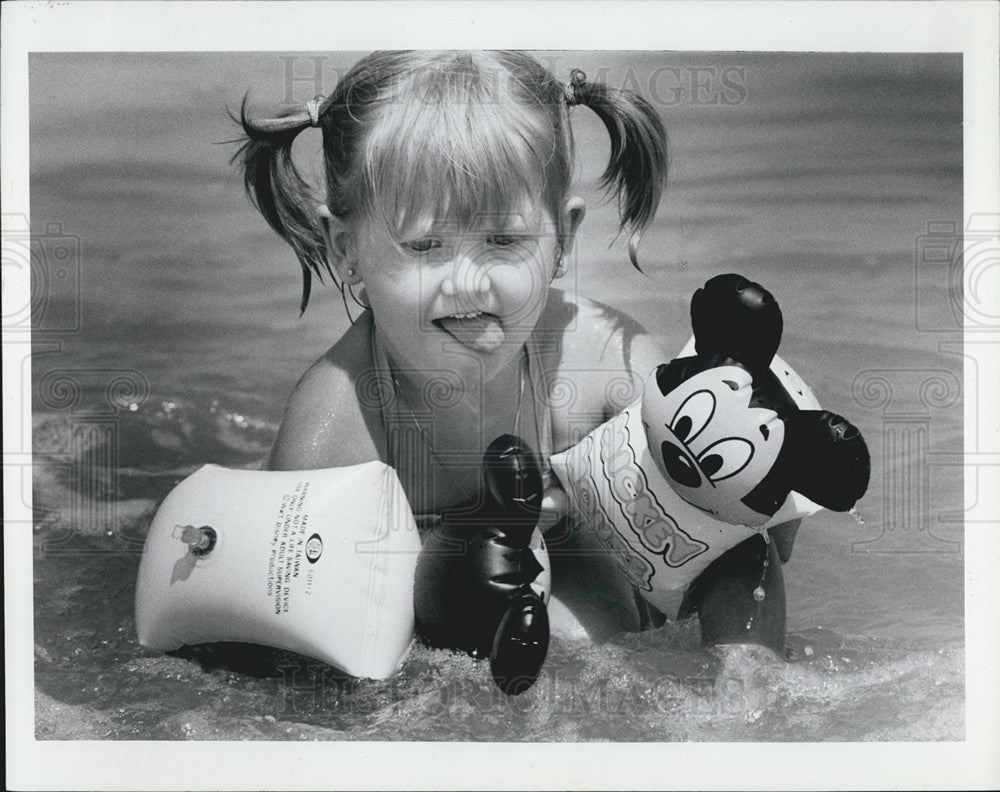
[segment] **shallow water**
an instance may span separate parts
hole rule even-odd
[[[785,572],[789,604],[788,658],[742,647],[709,651],[698,647],[697,624],[682,623],[593,645],[556,638],[537,687],[515,700],[495,694],[486,667],[467,658],[416,646],[396,678],[384,683],[344,679],[322,664],[287,653],[216,645],[168,657],[137,646],[131,609],[139,549],[157,503],[179,480],[205,462],[255,468],[266,455],[294,380],[348,325],[337,294],[318,286],[306,316],[297,318],[299,272],[290,252],[256,218],[226,160],[233,147],[212,145],[233,136],[221,109],[253,85],[265,104],[282,100],[285,67],[276,55],[33,55],[31,63],[32,229],[53,252],[59,238],[81,252],[69,281],[44,280],[35,319],[33,385],[36,732],[38,738],[498,740],[960,740],[965,731],[962,515],[962,358],[947,345],[960,344],[949,265],[926,262],[927,223],[961,218],[961,62],[952,56],[556,54],[557,69],[610,67],[610,81],[644,80],[665,64],[681,75],[735,68],[743,97],[733,105],[658,98],[671,133],[673,168],[668,196],[640,251],[645,275],[630,271],[614,235],[614,213],[592,189],[606,145],[599,121],[576,112],[581,191],[590,206],[566,287],[626,309],[674,350],[688,337],[687,300],[694,289],[718,271],[740,271],[772,289],[786,316],[781,354],[802,373],[827,408],[848,415],[867,437],[873,458],[872,488],[859,505],[863,525],[847,515],[819,514],[804,526]],[[355,56],[330,57],[328,77]]]

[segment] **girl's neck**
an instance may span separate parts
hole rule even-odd
[[[391,349],[382,344],[376,333],[376,343],[380,344],[389,367],[396,398],[402,401],[403,407],[419,415],[434,412],[436,407],[445,404],[486,416],[492,412],[506,413],[504,406],[508,401],[512,404],[523,386],[526,350],[524,346],[490,379],[484,379],[481,367],[470,365],[460,356],[454,356],[455,365],[448,365],[450,356],[443,356],[441,368],[424,370],[409,367],[394,356]]]
[[[525,346],[494,378],[486,382],[473,375],[464,380],[460,371],[452,370],[444,374],[409,370],[392,360],[373,338],[373,360],[378,376],[378,389],[382,403],[385,438],[385,461],[396,467],[412,507],[418,512],[436,512],[474,497],[481,482],[481,459],[487,445],[500,435],[513,432],[520,435],[530,444],[541,443]]]

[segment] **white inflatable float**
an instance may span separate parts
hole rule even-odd
[[[792,368],[776,354],[784,324],[775,299],[762,287],[734,273],[711,278],[692,298],[691,313],[694,337],[676,360],[658,366],[647,379],[642,397],[566,452],[552,457],[551,465],[567,492],[578,524],[586,525],[649,602],[668,613],[674,613],[687,586],[719,556],[757,533],[767,537],[767,528],[826,509],[848,511],[866,491],[870,470],[869,452],[858,430],[841,417],[821,409],[815,395]]]
[[[179,484],[165,499],[149,528],[137,581],[135,612],[139,642],[147,648],[167,651],[193,644],[213,642],[246,642],[287,649],[324,661],[354,676],[386,680],[396,671],[412,641],[414,629],[414,573],[421,545],[416,525],[396,472],[378,461],[339,469],[284,472],[233,470],[207,464]]]
[[[552,467],[568,495],[575,524],[586,526],[650,603],[668,614],[675,613],[686,588],[714,559],[746,539],[773,526],[818,512],[822,507],[794,491],[777,512],[761,526],[727,523],[681,499],[660,471],[650,452],[642,417],[643,400],[639,398],[618,415],[591,432],[574,447],[551,458]],[[775,358],[773,370],[782,376],[802,409],[814,409],[819,406],[811,391],[783,360]]]

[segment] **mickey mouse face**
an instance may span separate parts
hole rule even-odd
[[[749,406],[752,390],[752,376],[740,366],[724,365],[696,374],[666,393],[662,393],[654,375],[648,383],[642,405],[642,414],[650,452],[660,471],[681,498],[726,522],[735,524],[760,525],[770,518],[751,509],[741,501],[764,477],[775,463],[784,441],[784,424],[773,410]]]

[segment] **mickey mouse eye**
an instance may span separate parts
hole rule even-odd
[[[689,445],[710,422],[715,410],[716,402],[713,393],[708,390],[699,390],[688,396],[678,409],[671,422],[670,428],[681,441]]]
[[[703,472],[710,481],[715,482],[734,476],[746,467],[754,454],[754,445],[744,438],[725,438],[712,444],[705,449],[697,459]]]

